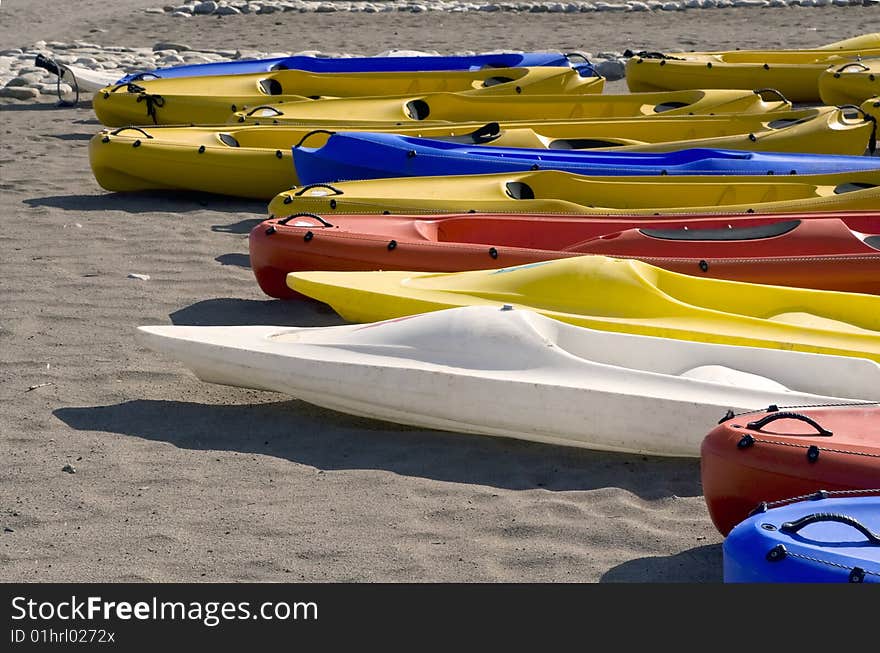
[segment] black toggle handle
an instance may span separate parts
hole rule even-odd
[[[292,147],[295,149],[303,145],[304,142],[310,137],[316,134],[323,133],[332,136],[338,132],[322,129],[316,129],[308,132],[302,136],[302,138]]]
[[[305,192],[311,189],[316,188],[326,188],[332,191],[334,195],[340,195],[344,194],[342,191],[329,184],[321,183],[313,183],[305,186],[293,194],[296,196],[301,196]]]
[[[140,133],[144,136],[149,139],[154,139],[151,135],[141,128],[134,126],[125,126],[116,129],[109,134],[113,135],[117,135],[121,132],[127,130],[134,130]]]
[[[758,420],[748,423],[745,427],[751,430],[760,430],[763,426],[780,419],[793,419],[807,423],[815,428],[819,436],[826,437],[832,436],[833,432],[826,429],[820,425],[814,420],[808,416],[793,412],[782,411],[780,412],[774,412]]]
[[[773,95],[777,97],[782,101],[790,105],[792,104],[790,100],[783,94],[778,90],[774,88],[763,88],[759,89],[755,89],[754,92],[757,95],[763,98],[763,94],[766,93]]]
[[[835,71],[835,77],[838,77],[840,73],[849,68],[855,66],[860,68],[865,71],[870,70],[870,67],[863,64],[859,62],[852,62],[844,65],[839,68]]]
[[[285,217],[279,220],[277,220],[277,224],[287,224],[290,220],[301,217],[306,217],[311,218],[316,220],[326,227],[333,227],[333,225],[318,215],[313,213],[305,212],[300,212]]]
[[[874,533],[863,524],[853,517],[847,515],[836,513],[816,513],[802,517],[792,522],[785,522],[780,527],[780,531],[788,533],[795,534],[801,529],[811,524],[825,522],[838,522],[852,527],[857,530],[865,536],[871,544],[880,545],[880,535]]]
[[[253,115],[256,111],[261,110],[269,110],[274,112],[274,115],[278,116],[283,115],[283,112],[269,105],[261,105],[256,107],[245,114],[249,117]]]

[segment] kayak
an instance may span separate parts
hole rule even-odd
[[[345,130],[368,130],[447,139],[462,143],[582,151],[665,151],[694,147],[714,147],[755,151],[796,152],[849,155],[862,154],[869,145],[874,123],[855,111],[830,106],[795,111],[723,116],[672,116],[549,122],[474,123],[354,126]],[[337,124],[302,126],[290,125],[150,126],[104,129],[94,135],[89,144],[89,160],[94,177],[101,187],[111,191],[137,191],[151,189],[182,189],[269,200],[278,193],[300,183],[293,162],[291,148],[300,142],[318,146],[339,128]]]
[[[586,255],[496,269],[443,273],[396,271],[337,272],[331,271],[292,272],[286,276],[291,289],[328,305],[350,322],[376,321],[458,306],[507,304],[540,312],[550,317],[588,328],[695,341],[848,356],[880,361],[880,296],[775,286],[702,278],[673,272],[633,259],[620,259],[596,255]]]
[[[764,99],[764,94],[752,91],[715,89],[649,93],[561,95],[511,95],[459,93],[428,93],[393,96],[326,98],[310,102],[269,103],[246,110],[239,110],[228,116],[228,122],[256,124],[284,124],[335,123],[340,126],[385,122],[401,125],[423,122],[498,122],[548,120],[552,121],[655,116],[765,113],[793,109],[790,101],[771,93],[772,99]]]
[[[835,392],[863,390],[857,379],[877,385],[880,369],[875,364],[852,367],[844,358],[786,351],[758,352],[750,348],[688,342],[599,331],[572,326],[526,310],[506,310],[496,307],[464,307],[366,325],[294,328],[276,326],[214,327],[190,326],[139,326],[139,340],[152,349],[176,359],[206,382],[280,392],[323,407],[360,416],[426,428],[496,436],[600,450],[664,456],[698,457],[705,425],[732,408],[764,406],[771,401],[834,403],[838,398],[811,393],[809,389],[829,386],[828,377],[839,379]]]
[[[880,171],[880,158],[873,157],[787,153],[759,153],[742,150],[694,148],[662,153],[630,152],[622,153],[474,145],[447,140],[374,132],[344,132],[333,133],[323,145],[296,144],[292,149],[294,165],[299,182],[306,185],[326,182],[403,177],[503,173],[537,170],[558,170],[587,176],[726,175],[815,175],[863,171]]]
[[[636,52],[626,50],[625,76],[628,89],[633,92],[664,91],[698,88],[749,89],[773,88],[793,102],[820,102],[819,77],[830,65],[838,66],[872,56],[880,56],[880,32],[814,49],[747,50],[669,53],[644,51]]]
[[[299,212],[324,213],[384,213],[495,212],[552,213],[592,215],[726,212],[724,213],[871,210],[880,206],[880,171],[819,175],[646,177],[595,177],[554,170],[540,170],[526,172],[391,178],[306,185],[279,193],[269,202],[269,214],[280,217]]]
[[[288,272],[317,270],[328,271],[407,270],[449,272],[496,268],[591,254],[638,259],[667,270],[700,277],[836,291],[880,294],[880,211],[859,213],[833,213],[712,216],[681,218],[620,217],[616,218],[518,214],[450,215],[443,216],[339,215],[324,217],[307,213],[261,221],[249,234],[250,266],[261,289],[269,296],[286,299],[298,296],[285,282]]]
[[[232,112],[258,106],[265,102],[309,104],[320,97],[345,98],[380,94],[390,96],[418,93],[465,92],[503,97],[508,94],[563,96],[602,92],[604,83],[603,77],[582,77],[579,71],[566,66],[451,71],[343,73],[316,73],[298,70],[284,70],[262,73],[152,79],[109,86],[98,92],[93,100],[95,115],[106,126],[118,126],[144,124],[213,124],[226,122]]]
[[[737,525],[725,539],[722,545],[724,583],[880,583],[880,490],[856,493],[820,493],[810,497],[795,497],[791,502],[754,515]]]
[[[473,55],[451,56],[431,55],[399,56],[338,57],[302,55],[205,63],[175,66],[135,72],[116,80],[117,84],[162,78],[205,76],[262,73],[283,70],[299,70],[318,73],[452,71],[461,70],[475,71],[490,68],[510,68],[548,66],[552,67],[569,66],[577,69],[585,76],[595,76],[589,61],[580,55],[557,52],[500,52]]]
[[[819,92],[822,102],[829,105],[858,105],[867,100],[880,95],[880,52],[878,58],[847,62],[841,65],[831,65],[819,75]]]
[[[726,417],[706,435],[701,445],[701,478],[705,500],[712,521],[723,535],[727,535],[734,526],[764,504],[769,505],[786,498],[826,490],[860,490],[880,487],[880,404],[870,404],[788,408],[776,406]],[[878,387],[865,389],[865,396],[878,395]]]

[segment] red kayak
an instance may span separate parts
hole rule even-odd
[[[261,288],[270,296],[287,299],[297,296],[285,283],[287,272],[316,270],[337,271],[396,270],[447,272],[494,268],[588,254],[637,258],[667,270],[712,278],[829,290],[880,294],[880,211],[757,215],[753,214],[649,217],[567,216],[552,214],[339,215],[324,218],[310,213],[265,220],[249,233],[250,264]]]
[[[725,419],[707,434],[701,446],[701,476],[705,501],[712,521],[725,537],[734,526],[748,517],[751,512],[795,496],[810,495],[822,490],[833,491],[880,489],[880,403],[866,404],[801,408],[771,407],[766,411],[750,412]]]

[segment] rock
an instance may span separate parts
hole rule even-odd
[[[76,472],[75,468],[71,465],[70,464],[66,464],[62,469],[62,471],[71,474],[75,474]]]
[[[4,532],[9,533],[13,533],[15,532],[13,528],[9,527],[4,527]]]
[[[151,49],[155,52],[166,50],[171,50],[179,52],[183,51],[187,51],[191,50],[190,46],[183,44],[176,43],[170,42],[156,42]]]
[[[625,62],[616,58],[596,63],[594,62],[593,67],[597,74],[609,81],[614,81],[622,79],[625,77]]]
[[[32,74],[23,74],[12,79],[5,85],[8,87],[32,87],[42,82],[42,77]]]
[[[193,13],[197,15],[206,15],[210,14],[214,12],[219,8],[219,4],[213,0],[206,1],[200,2],[193,7]]]
[[[148,8],[144,10],[144,13],[151,14],[163,14],[165,13],[164,9],[160,8]]]
[[[0,56],[15,56],[23,54],[22,50],[18,48],[13,48],[11,49],[0,50]]]
[[[279,11],[278,7],[274,5],[263,5],[260,9],[255,12],[258,14],[271,14],[275,13]]]
[[[189,18],[193,16],[192,15],[191,13],[176,11],[172,13],[171,14],[172,17],[185,17]]]
[[[213,14],[220,16],[241,14],[240,10],[234,7],[230,6],[220,6]]]

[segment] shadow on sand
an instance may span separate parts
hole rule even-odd
[[[648,500],[700,494],[698,460],[690,459],[657,458],[598,452],[475,435],[455,434],[407,427],[343,414],[294,400],[246,405],[210,405],[184,401],[135,400],[113,405],[57,409],[53,415],[76,430],[104,432],[170,443],[177,447],[192,450],[221,450],[272,456],[323,470],[383,470],[406,476],[519,490],[542,488],[551,491],[589,490],[617,486]],[[661,568],[656,560],[645,562],[651,569],[638,568],[618,570],[624,578],[661,575],[665,568],[671,577],[681,578],[680,563],[674,561]]]
[[[113,210],[134,213],[150,213],[165,212],[176,213],[208,210],[226,213],[253,213],[259,216],[265,215],[267,205],[263,202],[190,191],[165,191],[158,190],[120,193],[109,192],[101,195],[59,195],[25,199],[24,203],[30,206],[49,207],[80,211],[106,211]]]
[[[713,544],[698,547],[670,556],[645,557],[628,561],[606,572],[599,582],[608,583],[622,582],[645,583],[690,583],[723,582],[722,544]]]

